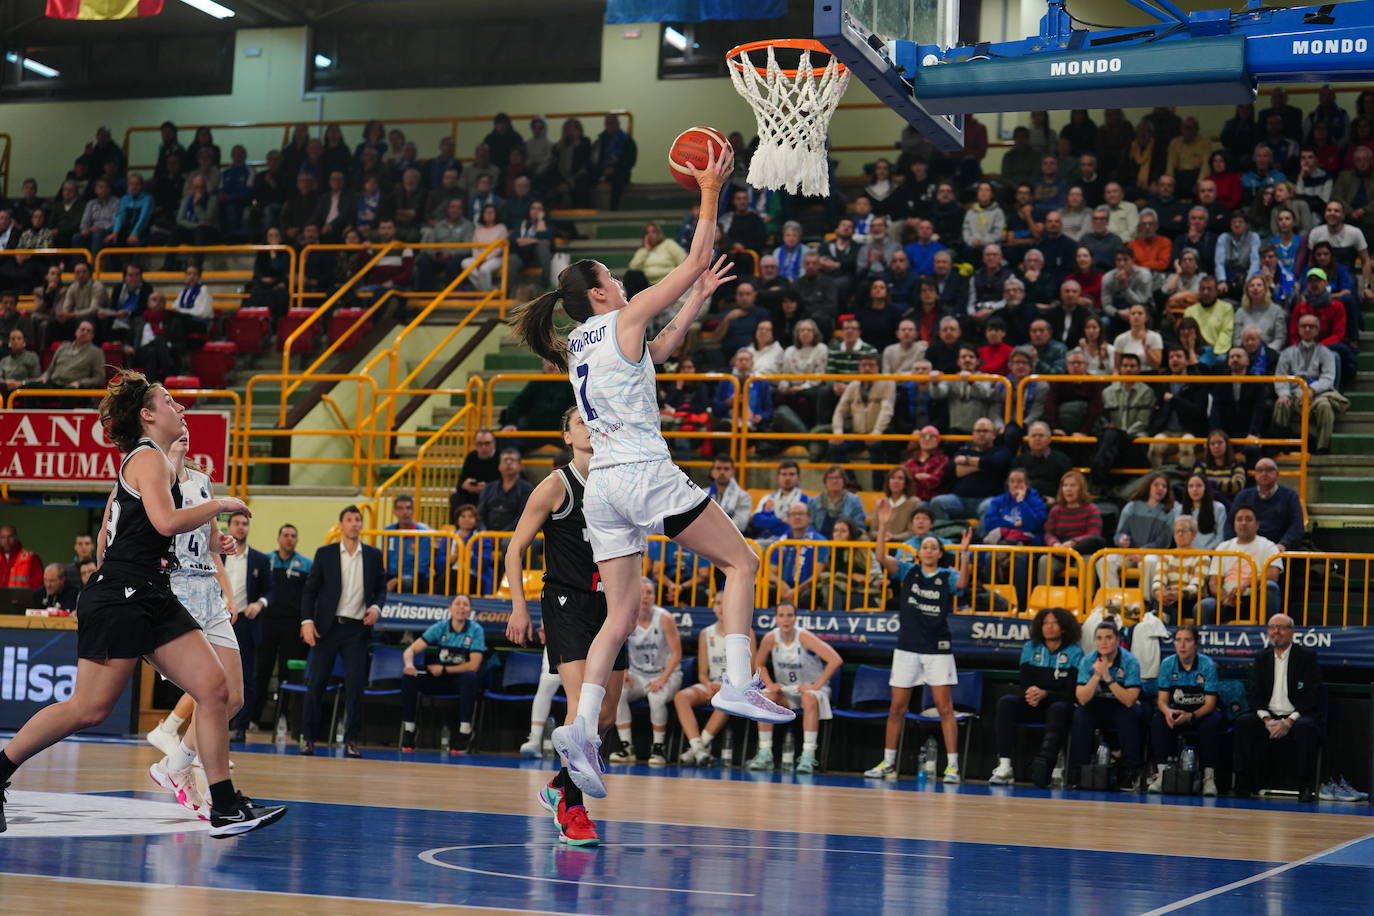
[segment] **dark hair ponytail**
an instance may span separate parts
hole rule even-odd
[[[571,264],[560,273],[557,287],[533,300],[515,308],[509,321],[518,339],[527,346],[538,356],[566,372],[568,367],[566,341],[557,332],[554,321],[555,311],[560,302],[570,318],[579,323],[587,320],[593,313],[588,291],[600,286],[596,268],[600,265],[596,261],[584,259]]]
[[[148,405],[150,393],[154,387],[143,374],[132,370],[120,370],[114,376],[100,404],[99,415],[107,436],[124,453],[131,451],[143,436],[143,424],[140,411]]]

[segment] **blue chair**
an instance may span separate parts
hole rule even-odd
[[[952,690],[956,722],[962,729],[963,735],[960,757],[960,774],[962,778],[970,751],[973,734],[972,723],[980,718],[983,698],[983,674],[979,671],[959,673],[959,681]],[[923,688],[920,713],[907,712],[906,721],[915,723],[918,729],[940,728],[939,714],[927,715],[928,710],[933,712],[934,702],[930,687]]]
[[[886,720],[891,701],[891,688],[889,684],[890,669],[869,665],[859,665],[852,680],[848,708],[832,703],[832,715],[838,719],[856,721]],[[821,756],[824,765],[828,770],[832,729],[826,729]]]
[[[481,726],[485,719],[484,712],[488,703],[532,702],[534,693],[542,675],[542,653],[536,652],[512,651],[505,658],[500,691],[489,689],[483,692],[474,714],[473,731],[469,743],[469,754],[477,744]],[[513,689],[522,687],[531,689],[513,693]],[[450,698],[437,696],[433,699]]]
[[[368,679],[364,691],[364,702],[371,699],[399,696],[401,692],[399,683],[404,671],[403,649],[399,647],[379,646],[373,650],[370,662]],[[383,683],[388,686],[376,686]]]
[[[331,715],[329,730],[327,734],[328,740],[332,741],[336,726],[340,693],[345,671],[342,654],[337,654],[335,659],[331,675],[324,688],[324,697],[333,694],[334,700]],[[316,657],[313,648],[308,655],[305,682],[298,684],[290,682],[279,684],[279,707],[286,702],[286,696],[290,694],[299,694],[304,699],[308,691],[308,685],[310,678],[311,665]]]

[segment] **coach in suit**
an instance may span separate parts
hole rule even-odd
[[[338,655],[342,655],[345,672],[345,757],[361,757],[357,744],[361,729],[363,694],[367,676],[369,641],[386,595],[386,578],[381,551],[358,541],[364,519],[356,506],[349,506],[340,513],[341,542],[317,549],[302,595],[301,639],[313,649],[308,666],[308,684],[301,754],[313,755],[323,691]]]
[[[234,596],[234,606],[238,614],[233,627],[239,646],[244,688],[244,703],[233,722],[233,741],[243,741],[255,702],[254,689],[255,658],[261,627],[258,616],[270,603],[272,587],[271,566],[269,556],[247,545],[251,521],[246,513],[239,512],[230,516],[227,532],[237,541],[236,553],[222,556],[222,560]]]
[[[1248,797],[1255,788],[1253,778],[1257,760],[1267,754],[1277,741],[1291,739],[1296,746],[1300,784],[1300,801],[1315,801],[1315,762],[1324,727],[1320,717],[1321,672],[1316,652],[1294,644],[1294,620],[1285,614],[1275,614],[1268,621],[1269,646],[1255,657],[1249,688],[1249,704],[1252,710],[1238,717],[1234,728],[1235,750],[1235,795]]]

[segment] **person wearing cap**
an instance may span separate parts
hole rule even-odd
[[[1311,398],[1308,413],[1308,423],[1313,449],[1320,454],[1328,453],[1336,414],[1348,408],[1350,402],[1336,391],[1336,359],[1331,350],[1319,343],[1320,323],[1318,316],[1309,312],[1296,318],[1298,341],[1283,350],[1279,358],[1275,376],[1298,376],[1307,382]],[[1275,386],[1277,397],[1273,412],[1273,423],[1280,427],[1297,428],[1303,405],[1302,386],[1286,381],[1276,381]]]
[[[1319,323],[1317,342],[1330,350],[1339,362],[1338,388],[1344,389],[1354,380],[1357,363],[1355,353],[1345,341],[1347,318],[1345,306],[1334,300],[1329,290],[1327,273],[1323,268],[1313,267],[1306,271],[1306,289],[1303,296],[1293,308],[1289,322],[1288,343],[1290,347],[1300,342],[1299,323],[1304,316],[1315,316]]]

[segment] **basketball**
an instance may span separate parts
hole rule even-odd
[[[698,191],[698,185],[696,180],[683,164],[688,163],[700,170],[704,170],[727,142],[725,136],[713,128],[697,126],[689,128],[678,135],[670,146],[669,157],[669,166],[673,177],[684,188],[693,191]]]

